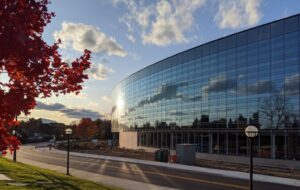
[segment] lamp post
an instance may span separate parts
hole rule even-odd
[[[70,143],[70,136],[72,133],[72,129],[71,128],[67,128],[65,131],[65,133],[66,133],[68,138],[67,151],[67,175],[70,175],[69,170],[69,157]]]
[[[248,138],[250,142],[250,177],[249,186],[249,190],[253,190],[253,140],[258,134],[258,129],[254,126],[249,126],[245,129],[245,133]]]
[[[13,162],[16,162],[16,150],[17,152],[16,147],[14,147],[13,160]],[[12,133],[15,137],[16,135],[16,130],[13,130]]]

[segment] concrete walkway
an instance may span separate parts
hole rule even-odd
[[[3,174],[0,174],[0,181],[11,181],[12,179]]]
[[[227,177],[239,179],[248,180],[249,178],[249,173],[242,172],[236,171],[224,170],[207,168],[195,166],[191,166],[179,164],[159,162],[143,160],[134,159],[130,158],[119,157],[100,155],[82,153],[74,152],[70,152],[70,156],[76,156],[80,157],[93,158],[107,160],[118,161],[122,162],[142,164],[156,166],[164,167],[174,169],[186,170],[189,171],[205,173],[210,174]],[[288,178],[277,177],[265,175],[258,174],[254,174],[253,178],[256,181],[272,183],[295,186],[300,187],[300,180]],[[51,151],[60,154],[66,154],[66,152],[64,151],[59,150],[55,149],[52,149]],[[50,151],[49,149],[40,149],[37,151]]]

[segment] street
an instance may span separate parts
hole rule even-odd
[[[217,190],[248,189],[248,180],[243,180],[230,178],[209,174],[187,171],[176,169],[171,169],[162,167],[113,161],[71,156],[70,159],[70,172],[72,175],[72,169],[114,177],[124,179],[146,183],[155,185],[168,187],[176,189],[197,190]],[[66,167],[66,155],[58,154],[52,151],[35,151],[33,146],[22,146],[17,155],[17,161],[28,163],[27,160],[31,160],[31,164],[35,162],[44,163],[50,165]],[[270,183],[254,182],[254,189],[257,190],[262,189],[283,190],[294,190],[299,189],[298,187],[288,186]],[[88,179],[85,175],[80,177]]]

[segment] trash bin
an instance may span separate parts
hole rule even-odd
[[[166,149],[161,149],[156,151],[155,152],[155,160],[157,161],[164,162],[168,162],[169,156],[169,151]]]
[[[165,149],[162,149],[161,152],[161,162],[168,162],[169,156],[169,150]]]
[[[161,150],[157,150],[156,152],[155,150],[155,160],[161,162],[162,158]]]
[[[155,151],[155,161],[161,161],[161,155],[160,150],[156,150],[158,151]]]

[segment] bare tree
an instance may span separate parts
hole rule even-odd
[[[288,115],[289,110],[289,106],[287,101],[285,101],[284,95],[278,92],[276,92],[271,94],[271,97],[265,98],[263,102],[260,107],[260,110],[262,118],[266,123],[267,127],[274,128],[281,128],[284,123],[284,118],[287,113]]]

